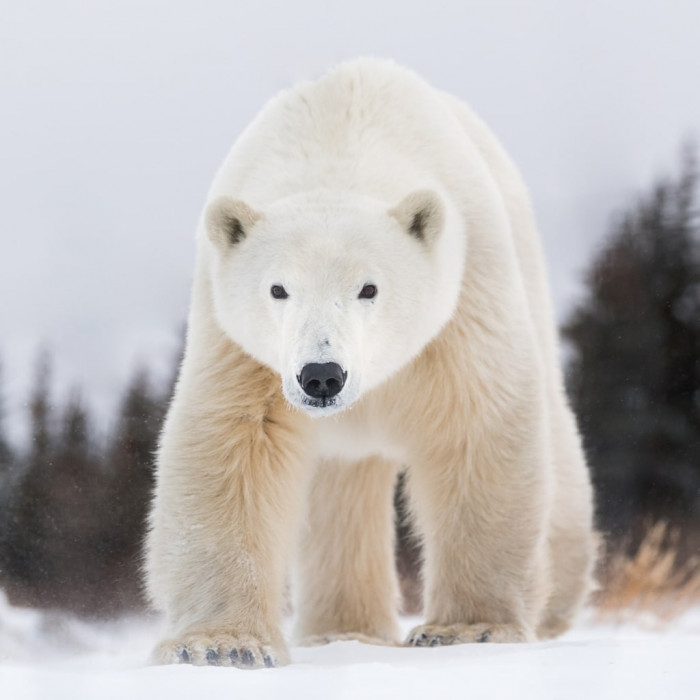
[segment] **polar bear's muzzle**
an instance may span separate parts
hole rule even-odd
[[[311,363],[304,366],[296,379],[304,392],[311,400],[305,402],[316,407],[324,407],[335,404],[334,397],[338,395],[345,384],[347,373],[340,365],[334,362],[327,363]]]

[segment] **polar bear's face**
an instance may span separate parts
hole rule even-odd
[[[222,197],[209,204],[204,221],[212,248],[213,299],[217,321],[228,336],[252,356],[280,374],[284,394],[289,403],[314,416],[328,415],[346,408],[409,362],[439,331],[454,310],[460,279],[446,282],[443,270],[446,253],[440,246],[445,220],[444,207],[436,194],[421,190],[410,195],[392,210],[369,199],[329,202],[283,200],[259,214],[241,201]]]

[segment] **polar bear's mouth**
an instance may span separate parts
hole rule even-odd
[[[336,398],[322,397],[317,399],[305,398],[302,400],[304,405],[314,408],[330,408],[336,406],[338,402],[337,402]]]
[[[296,395],[291,399],[287,397],[290,405],[303,411],[312,418],[318,418],[325,417],[339,413],[346,410],[349,406],[348,402],[342,397],[324,397],[314,398],[306,396],[300,396]]]

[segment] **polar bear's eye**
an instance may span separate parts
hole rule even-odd
[[[273,298],[278,299],[285,299],[289,296],[283,286],[279,285],[273,285],[270,290]]]
[[[375,297],[377,293],[377,287],[372,284],[365,284],[359,294],[358,298],[363,299],[371,299]]]

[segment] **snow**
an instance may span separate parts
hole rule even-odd
[[[700,698],[700,608],[691,611],[662,633],[630,624],[602,625],[589,618],[559,640],[526,645],[470,645],[436,648],[372,647],[355,642],[338,642],[326,646],[292,648],[292,666],[248,672],[229,668],[179,666],[159,667],[147,666],[148,653],[161,632],[158,620],[146,617],[126,619],[109,623],[88,623],[63,616],[10,607],[0,594],[0,699],[5,700],[45,699],[58,700],[120,700],[146,698],[232,700],[238,698],[269,699],[380,699],[446,696],[474,700],[489,698],[596,700],[633,698],[639,700],[666,698],[677,700]],[[406,619],[406,630],[417,621]]]

